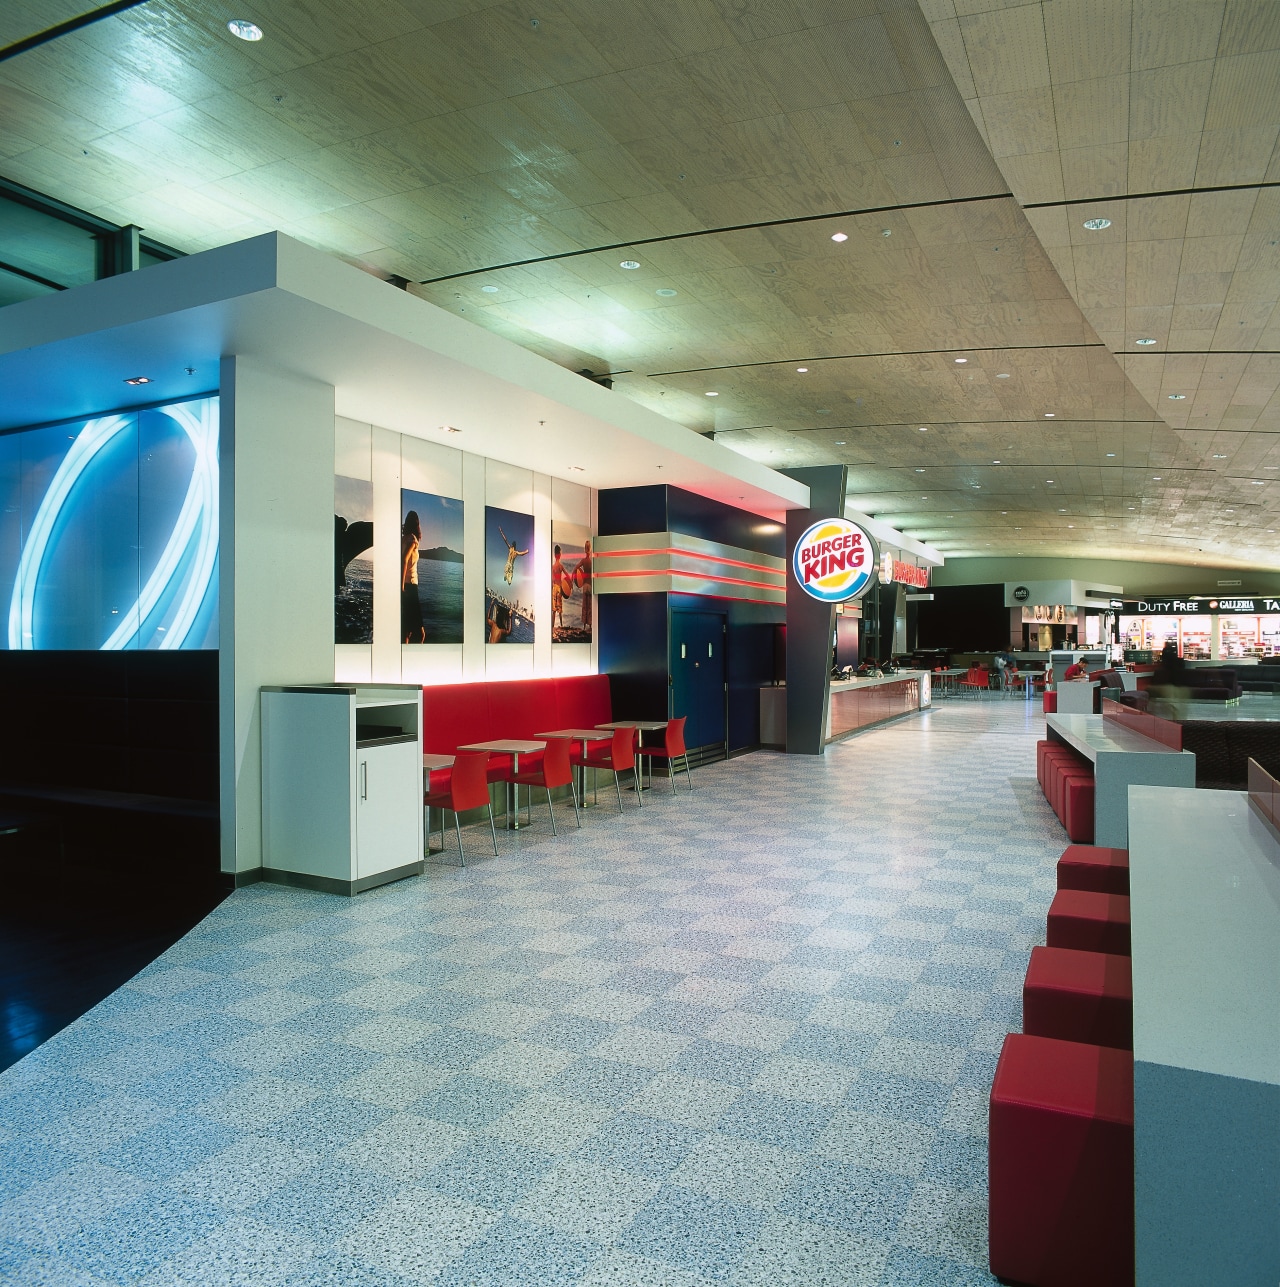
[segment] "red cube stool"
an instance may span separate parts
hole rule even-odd
[[[1126,896],[1099,893],[1090,891],[1059,890],[1054,897],[1047,915],[1047,946],[1128,956],[1130,952],[1130,899]]]
[[[993,1275],[1036,1287],[1129,1287],[1134,1283],[1134,1172],[1133,1057],[1129,1051],[1012,1033],[1004,1041],[990,1095],[989,1138],[989,1262]]]
[[[1055,744],[1047,739],[1042,739],[1037,742],[1037,779],[1042,788],[1045,780],[1046,751]]]
[[[1084,844],[1071,844],[1064,852],[1057,865],[1057,888],[1125,895],[1129,894],[1128,861],[1128,849],[1100,847]]]
[[[1063,803],[1062,820],[1070,841],[1088,843],[1094,839],[1095,814],[1095,783],[1092,775],[1074,774],[1065,779],[1063,787]]]
[[[1062,764],[1055,769],[1053,774],[1051,802],[1060,821],[1066,824],[1066,808],[1067,784],[1073,781],[1082,781],[1093,782],[1093,775],[1087,766],[1072,762]]]
[[[1043,695],[1043,709],[1045,714],[1056,713],[1057,709],[1057,695],[1056,691],[1046,691]]]
[[[1051,947],[1034,947],[1023,988],[1023,1030],[1024,1034],[1128,1050],[1132,1050],[1132,998],[1131,959],[1125,956]]]

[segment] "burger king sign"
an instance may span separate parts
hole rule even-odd
[[[878,559],[877,547],[871,535],[857,524],[843,518],[830,518],[814,523],[800,536],[793,553],[793,571],[799,586],[812,597],[826,603],[842,602],[859,597],[870,588]]]

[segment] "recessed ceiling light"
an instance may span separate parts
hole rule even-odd
[[[1083,222],[1083,227],[1088,230],[1093,231],[1102,230],[1111,226],[1111,220],[1103,217],[1089,219]]]
[[[148,384],[152,382],[151,377],[141,376],[125,378],[124,382],[128,385],[133,386],[138,386]]]
[[[848,238],[847,234],[840,232],[831,235],[831,240],[838,243],[846,241]]]
[[[1067,512],[1065,508],[1060,508],[1058,512],[1061,513],[1065,513]]]
[[[482,292],[487,293],[498,293],[499,288],[495,285],[488,284],[481,287]]]
[[[1045,413],[1045,418],[1055,418],[1056,413]]]
[[[1007,379],[1011,378],[1009,373],[998,373],[996,378],[1001,379]]]
[[[1153,476],[1153,481],[1160,481],[1162,480],[1162,476]]]
[[[1055,480],[1049,479],[1051,480],[1046,480],[1046,484],[1048,485],[1052,485],[1054,481]]]
[[[796,369],[797,373],[807,373],[808,369],[807,367],[798,367]]]
[[[575,466],[568,466],[569,470],[572,472],[584,472],[583,467]]]
[[[837,440],[833,445],[846,445],[845,440]]]
[[[892,234],[892,229],[884,228],[881,232],[882,237],[890,237]]]
[[[1070,528],[1074,528],[1074,524],[1068,524],[1067,527]]]
[[[961,357],[953,359],[956,364],[967,364],[968,358]]]
[[[1252,485],[1265,485],[1265,480],[1252,480]]]
[[[1186,396],[1185,394],[1177,393],[1167,395],[1169,400],[1185,400]]]
[[[249,42],[256,42],[261,40],[264,34],[261,28],[249,20],[235,19],[227,22],[227,28],[231,34],[239,39]]]
[[[916,467],[914,472],[921,473],[926,472],[924,467]]]
[[[919,426],[919,432],[928,432],[928,426]]]
[[[1002,516],[1006,516],[1008,513],[1008,511],[1001,511]]]
[[[1135,506],[1129,506],[1128,509],[1133,512],[1136,508]]]
[[[1216,453],[1211,457],[1214,459],[1227,459],[1229,455]]]
[[[1157,339],[1150,337],[1143,337],[1135,339],[1135,344],[1143,346],[1151,346],[1157,344]]]
[[[1000,460],[993,460],[992,463],[994,465],[998,465],[1002,463]]]
[[[447,425],[443,425],[439,427],[441,431],[453,434],[457,434],[461,432],[461,430],[455,427]]]
[[[709,391],[705,393],[705,396],[710,397],[716,397],[720,394],[716,391]]]
[[[675,289],[669,288],[660,288],[656,290],[655,294],[660,297],[667,298],[675,297],[678,293]]]
[[[1114,458],[1116,455],[1116,453],[1106,453],[1107,458]]]
[[[637,261],[628,259],[629,260],[620,261],[620,267],[626,270],[634,270],[640,268],[640,263]]]

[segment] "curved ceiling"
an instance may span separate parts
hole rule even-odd
[[[576,370],[613,374],[614,390],[770,465],[847,461],[856,504],[955,556],[969,554],[1090,555],[1266,567],[1280,554],[1280,323],[1273,312],[1280,289],[1280,5],[1266,0],[572,0],[522,5],[462,0],[366,0],[360,7],[282,0],[215,15],[194,0],[153,0],[0,63],[0,173],[192,251],[279,227]],[[27,1],[5,8],[0,40],[16,41],[74,13],[74,4]],[[224,29],[229,15],[259,21],[266,38],[246,45]]]

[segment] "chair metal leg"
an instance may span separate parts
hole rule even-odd
[[[638,805],[643,809],[643,802],[641,784],[641,771],[638,765],[633,767],[633,783]]]
[[[693,787],[690,767],[687,752],[683,756],[686,774],[690,791],[692,794]]]
[[[577,826],[581,827],[580,815],[575,783],[571,780],[570,785],[571,789],[571,793]]]
[[[546,787],[547,802],[552,825],[553,836],[558,835],[554,816],[554,812],[552,804],[550,788]]]
[[[615,779],[615,789],[619,806],[620,813],[623,812],[622,798],[621,796],[619,780],[619,776],[616,770],[612,773]]]
[[[495,857],[499,856],[499,852],[496,837],[496,828],[495,830],[492,802],[490,801],[488,808],[490,825]]]
[[[459,850],[461,866],[465,867],[466,865],[459,822],[457,813],[455,811],[454,815],[455,829]]]

